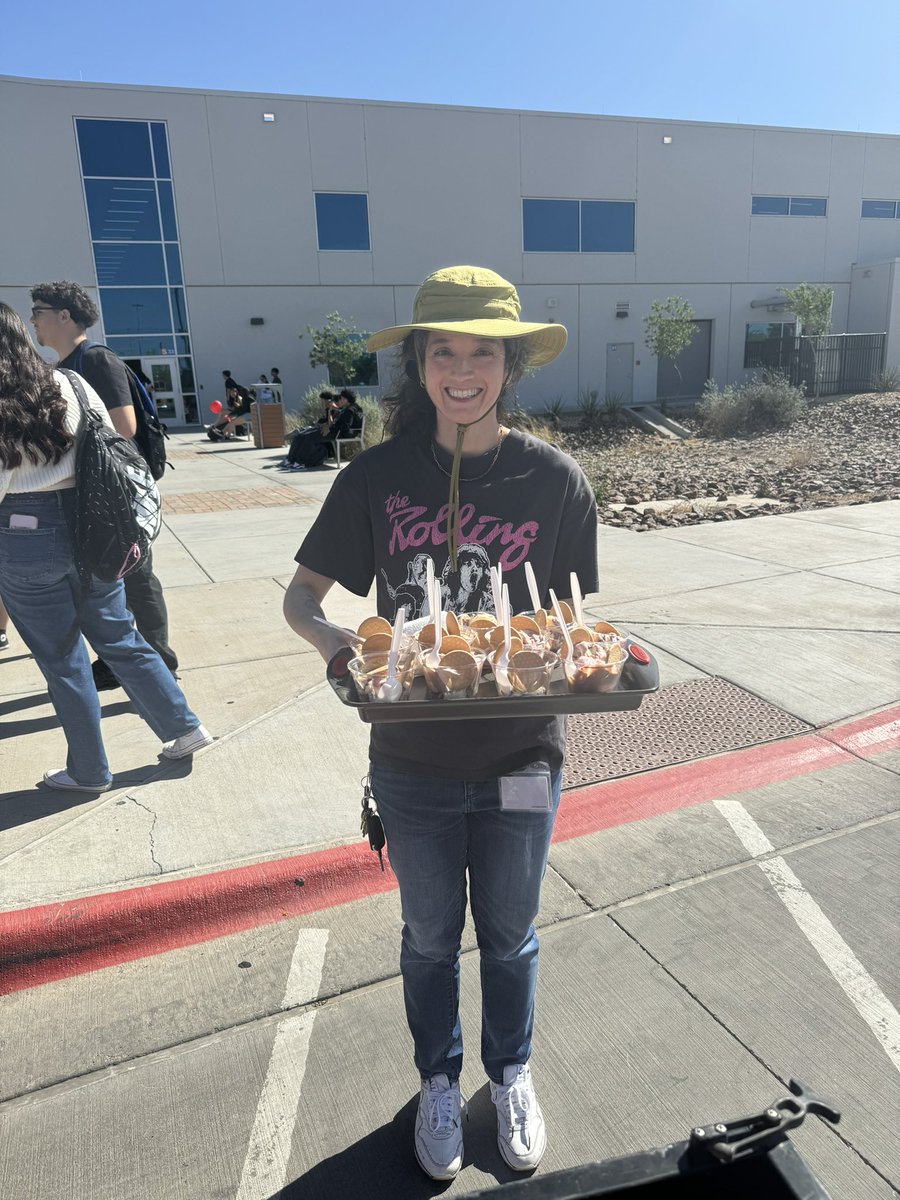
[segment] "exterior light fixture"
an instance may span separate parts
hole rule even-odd
[[[629,317],[629,302],[616,302],[616,318],[620,319]]]
[[[276,118],[274,113],[268,112],[264,112],[262,116],[263,122],[268,123],[274,123]]]
[[[253,326],[260,326],[264,324],[264,318],[260,316],[255,316],[250,318],[250,324]]]
[[[672,136],[667,135],[662,137],[662,141],[664,145],[668,145],[672,144],[673,140]]]

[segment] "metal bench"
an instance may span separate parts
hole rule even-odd
[[[350,436],[338,439],[333,442],[335,459],[338,470],[341,464],[341,447],[358,444],[361,450],[364,448],[365,424],[365,414],[363,414],[358,431]]]

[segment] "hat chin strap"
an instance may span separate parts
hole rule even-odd
[[[455,449],[451,468],[448,509],[448,548],[452,571],[456,572],[460,533],[460,509],[459,482],[463,442],[467,430],[480,422],[494,412],[506,387],[507,381],[505,377],[497,399],[482,415],[470,423],[458,423]]]

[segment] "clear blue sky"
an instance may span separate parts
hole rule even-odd
[[[67,0],[33,0],[6,5],[0,39],[0,74],[44,78],[345,97],[900,133],[900,0],[792,0],[778,4],[736,0],[522,0],[497,4],[459,0],[451,5],[435,0],[219,0],[213,5],[190,0],[97,0],[82,6]]]

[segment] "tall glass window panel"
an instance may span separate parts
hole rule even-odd
[[[523,199],[523,245],[525,251],[574,252],[579,251],[579,201],[562,200]]]
[[[160,225],[154,184],[127,180],[99,180],[87,179],[85,185],[91,234],[94,241],[161,241]]]
[[[191,359],[185,357],[178,360],[180,376],[181,388],[183,392],[195,392],[195,386],[194,377]]]
[[[349,250],[368,251],[370,247],[369,230],[366,194],[317,193],[315,197],[316,215],[319,250]]]
[[[186,310],[185,294],[183,288],[172,288],[170,291],[172,306],[172,327],[176,333],[188,333]]]
[[[185,421],[190,424],[197,423],[199,419],[198,412],[197,395],[183,394],[182,401]]]
[[[180,355],[189,355],[191,352],[189,337],[183,336],[178,336],[176,339],[177,350]]]
[[[824,217],[826,213],[827,202],[825,198],[799,197],[791,197],[790,202],[790,216],[809,216]]]
[[[171,182],[161,181],[157,184],[159,191],[159,201],[162,221],[163,241],[177,241],[178,239],[173,192]]]
[[[171,178],[171,174],[165,124],[160,122],[154,122],[150,125],[156,177],[167,179]]]
[[[147,357],[174,354],[174,339],[170,336],[109,336],[106,343],[119,357]]]
[[[153,178],[153,168],[149,129],[146,122],[110,120],[77,119],[76,123],[83,176],[93,176],[141,178]]]
[[[888,218],[893,219],[897,214],[898,205],[895,201],[873,200],[863,200],[861,214],[862,218]]]
[[[171,333],[172,325],[166,289],[136,288],[107,289],[101,288],[100,295],[104,327],[108,334],[124,334]]]
[[[752,215],[789,215],[790,197],[760,196],[753,196],[752,201]]]
[[[170,284],[183,284],[183,279],[180,259],[179,248],[177,244],[166,244],[165,249],[166,261],[168,272],[168,280]]]
[[[103,286],[152,285],[165,286],[166,278],[161,244],[155,243],[128,243],[101,242],[93,244],[98,285]]]
[[[634,253],[634,204],[629,202],[581,201],[581,252]]]

